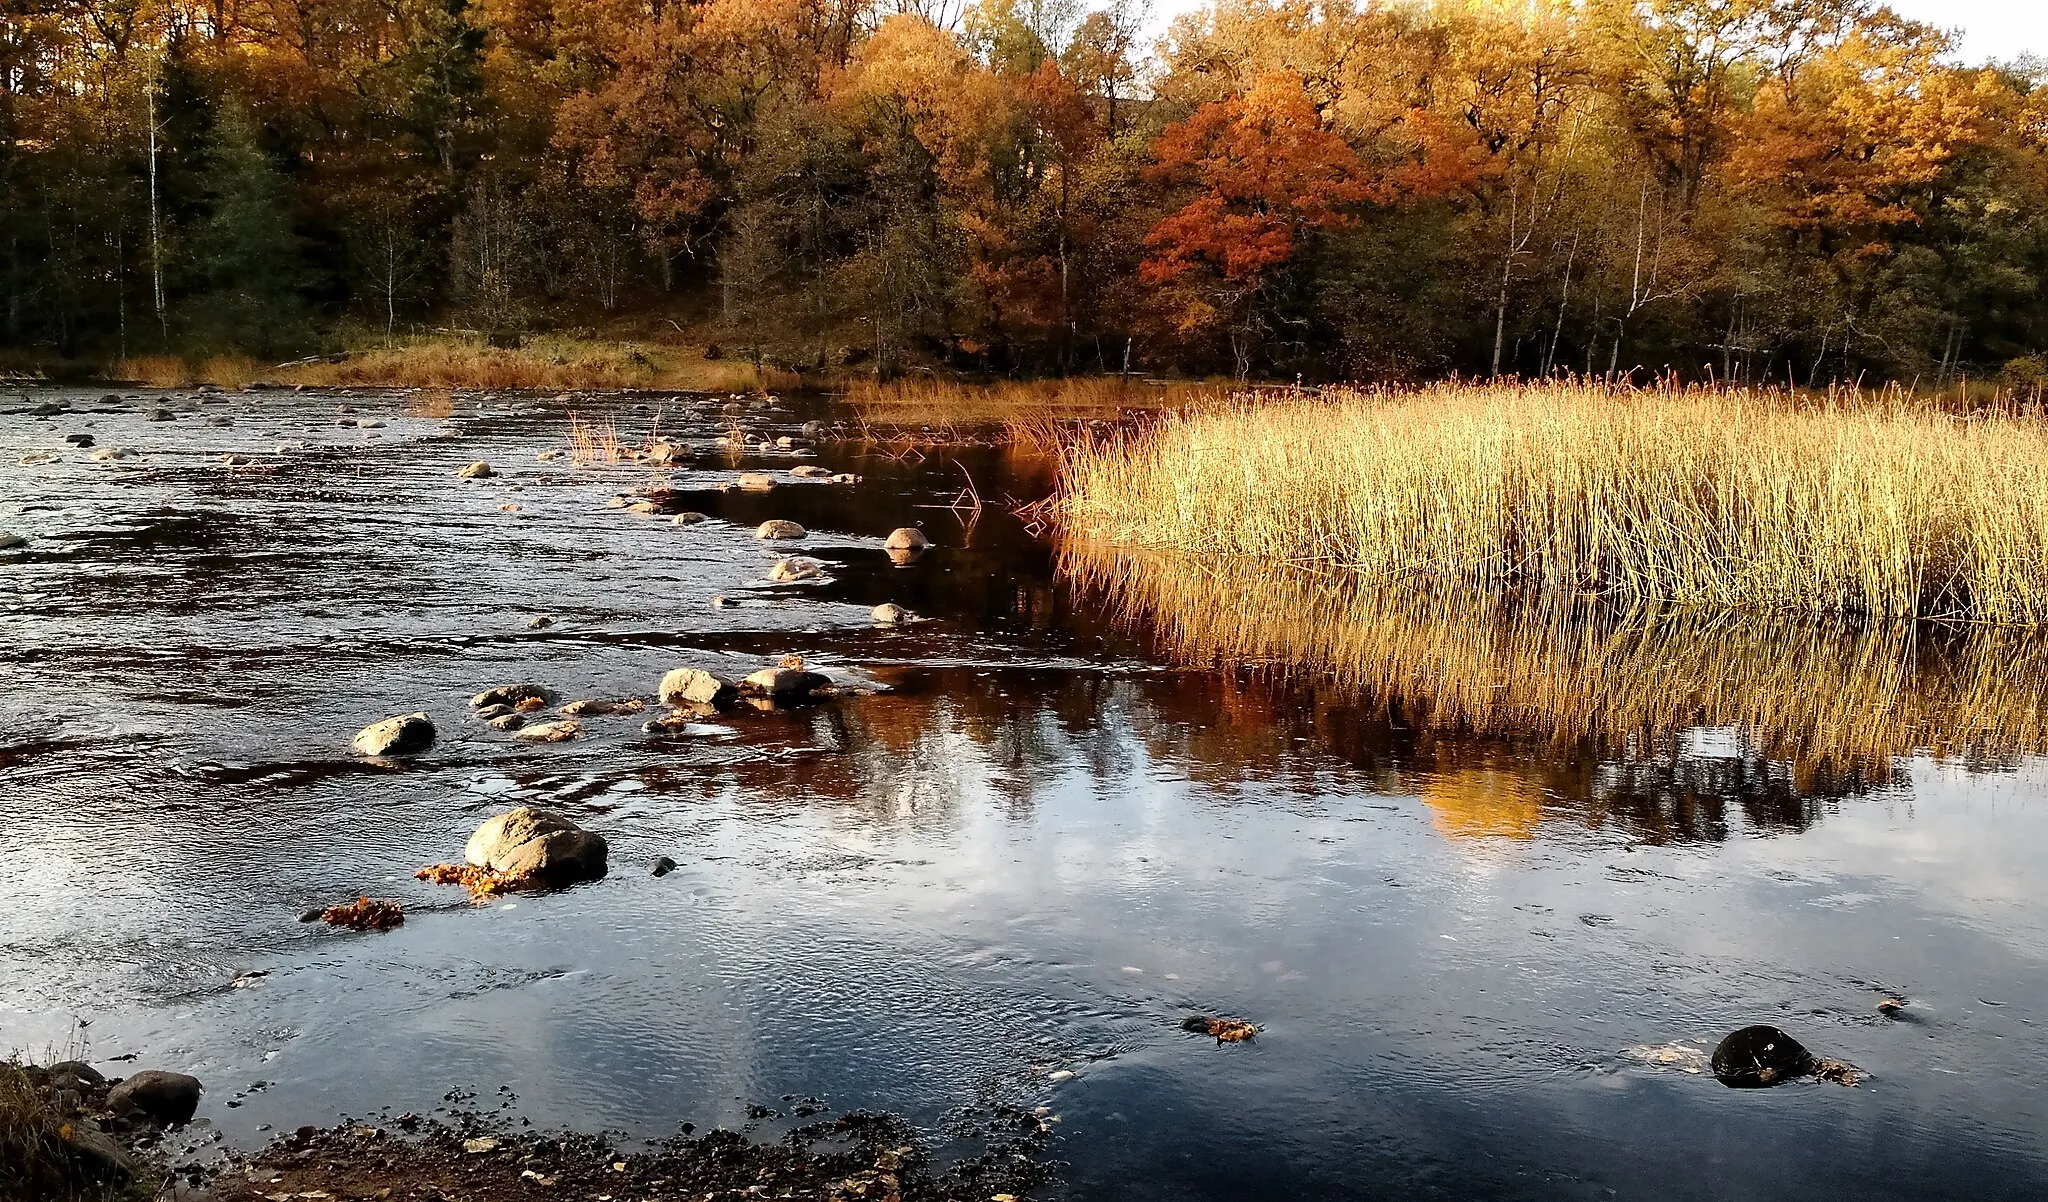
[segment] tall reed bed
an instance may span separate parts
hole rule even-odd
[[[2005,407],[1960,414],[1899,394],[1802,397],[1735,390],[1547,383],[1329,390],[1315,398],[1240,396],[1220,405],[1165,414],[1138,432],[1075,445],[1065,455],[1056,519],[1080,536],[1148,547],[1340,566],[1388,581],[1420,579],[1691,606],[2048,625],[2048,427],[2039,415]]]

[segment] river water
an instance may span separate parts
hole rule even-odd
[[[1001,503],[1049,491],[1043,459],[981,448],[893,459],[887,448],[827,443],[812,461],[865,479],[720,492],[740,469],[788,470],[790,455],[715,451],[728,423],[774,437],[830,406],[646,396],[61,393],[0,394],[0,527],[30,536],[0,566],[0,1048],[194,1072],[208,1084],[201,1129],[237,1146],[346,1113],[431,1109],[453,1090],[537,1123],[660,1137],[686,1121],[777,1134],[799,1100],[900,1112],[943,1139],[948,1115],[991,1100],[1053,1107],[1061,1198],[2033,1198],[2048,1194],[2048,761],[2038,757],[2047,676],[2031,643],[1929,636],[1904,643],[1723,623],[1654,634],[1397,612],[1164,567],[1091,567],[1031,536]],[[638,717],[590,717],[577,741],[533,747],[476,724],[463,699],[490,684],[533,679],[572,697],[646,696],[673,666],[747,672],[787,655],[880,692],[779,713],[734,713],[678,738],[642,734]],[[521,801],[558,808],[611,840],[611,875],[573,891],[473,905],[411,872],[453,858],[482,818]],[[688,527],[606,506],[657,473],[535,459],[565,441],[570,410],[640,438],[656,419],[700,450],[669,503],[715,519]],[[1723,1033],[1763,1021],[1868,1076],[1738,1092],[1691,1068]],[[375,717],[426,709],[441,728],[433,751],[399,767],[352,758],[348,738]],[[301,910],[367,893],[406,904],[402,929],[359,935],[297,922]],[[797,520],[826,580],[774,587],[755,523]],[[1224,1046],[1179,1029],[1197,1012],[1260,1023],[1256,1042]],[[921,523],[936,548],[900,567],[881,547],[891,528]],[[61,441],[76,432],[137,455],[103,463]],[[886,630],[868,612],[888,600],[925,620]],[[456,468],[481,457],[499,476],[458,482]]]

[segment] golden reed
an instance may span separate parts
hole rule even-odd
[[[1897,392],[1810,397],[1670,385],[1640,390],[1590,382],[1333,389],[1313,398],[1241,396],[1223,404],[1165,413],[1133,432],[1068,448],[1053,516],[1069,534],[1128,545],[1348,568],[1385,582],[1426,581],[1703,608],[1945,619],[2033,626],[2048,624],[2048,433],[2039,415],[2004,407],[1957,414]]]

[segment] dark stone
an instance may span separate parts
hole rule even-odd
[[[155,407],[147,411],[144,415],[145,420],[153,422],[165,422],[175,420],[174,414],[170,410],[160,407]]]
[[[156,1070],[147,1070],[133,1075],[113,1087],[108,1099],[108,1108],[116,1113],[139,1113],[160,1126],[180,1126],[190,1121],[196,1111],[203,1087],[197,1079],[188,1075]]]
[[[1736,1031],[1725,1037],[1715,1049],[1711,1061],[1713,1073],[1723,1084],[1732,1088],[1756,1088],[1774,1085],[1813,1072],[1815,1062],[1810,1053],[1791,1036],[1772,1026],[1754,1025]]]
[[[95,440],[92,434],[78,433],[64,436],[64,441],[71,445],[82,448],[94,446]]]
[[[546,704],[553,704],[556,700],[555,692],[543,685],[530,682],[524,682],[493,687],[470,698],[471,707],[479,709],[500,704],[515,706],[522,702],[537,699]]]
[[[652,875],[656,877],[663,877],[674,871],[678,866],[674,859],[664,856],[657,859],[653,867]]]

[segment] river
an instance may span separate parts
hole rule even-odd
[[[0,563],[0,1047],[191,1071],[208,1083],[198,1135],[239,1146],[344,1114],[433,1109],[453,1090],[537,1124],[661,1137],[686,1121],[776,1136],[801,1100],[903,1113],[944,1146],[949,1114],[997,1101],[1053,1108],[1059,1198],[2038,1198],[2048,1193],[2048,760],[2040,756],[2048,677],[2032,644],[1929,637],[1894,646],[1728,621],[1651,636],[1385,614],[1325,589],[1294,599],[1228,581],[1192,600],[1171,568],[1137,581],[1079,567],[1009,511],[1051,489],[1051,465],[1029,452],[825,442],[814,459],[721,448],[730,425],[771,437],[842,417],[828,400],[379,392],[205,394],[45,390],[0,393],[0,528],[30,537]],[[674,666],[743,674],[790,655],[874,694],[710,720],[682,737],[643,734],[638,716],[590,717],[574,742],[525,745],[469,718],[465,698],[489,685],[535,679],[570,697],[647,697]],[[476,905],[411,873],[454,858],[479,821],[515,802],[555,807],[611,841],[611,873],[597,884]],[[1732,1091],[1692,1068],[1723,1034],[1771,1022],[1867,1078]],[[535,458],[566,443],[569,414],[691,441],[696,463],[671,472]],[[357,727],[415,709],[434,716],[438,745],[400,766],[350,756]],[[402,928],[364,935],[298,922],[300,911],[362,894],[404,902]],[[823,580],[771,586],[757,522],[796,520]],[[708,521],[687,527],[606,504],[659,476]],[[1225,1046],[1180,1029],[1193,1013],[1255,1021],[1257,1040]],[[921,524],[936,546],[901,566],[882,550],[890,529]],[[861,475],[857,485],[788,478],[798,461]],[[721,491],[743,469],[782,474],[770,492]],[[886,601],[922,620],[881,628],[869,609]],[[136,454],[97,462],[66,433]],[[497,476],[456,479],[477,458]]]

